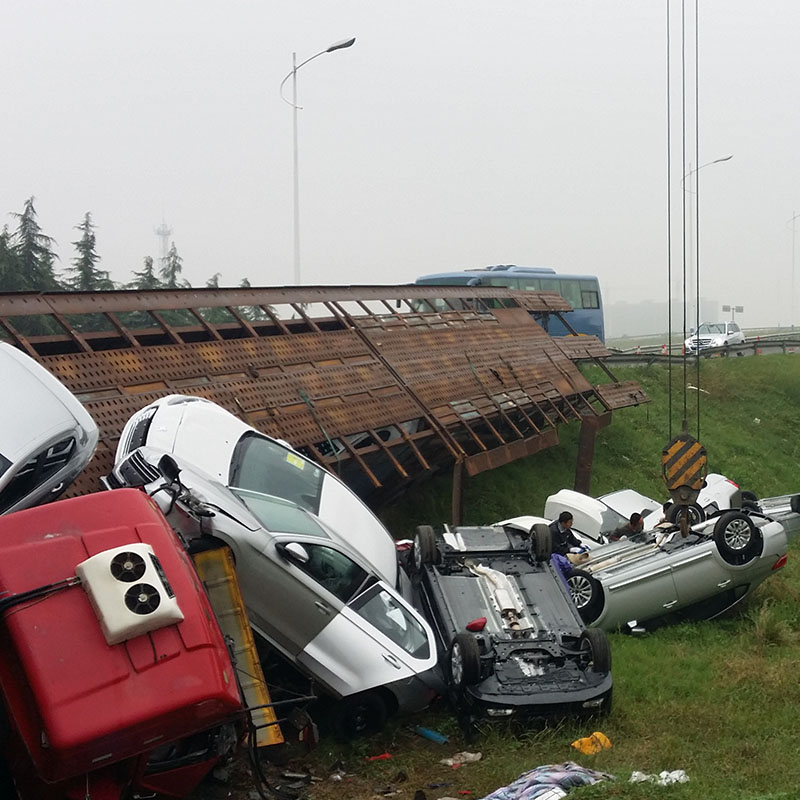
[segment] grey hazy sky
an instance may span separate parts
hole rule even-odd
[[[304,283],[403,283],[427,272],[500,263],[534,264],[599,275],[607,302],[664,299],[666,283],[666,197],[665,0],[424,0],[228,0],[224,3],[205,0],[4,0],[3,15],[0,213],[19,211],[28,196],[35,195],[42,229],[57,239],[62,268],[72,259],[76,225],[88,209],[95,219],[102,265],[118,280],[128,280],[145,255],[159,256],[154,227],[165,219],[184,262],[184,275],[196,286],[218,271],[223,285],[235,285],[246,275],[254,285],[292,283],[292,113],[277,92],[296,50],[299,62],[343,37],[357,36],[355,47],[320,57],[299,71],[302,277]],[[800,51],[800,4],[793,0],[700,0],[700,164],[731,153],[734,159],[701,171],[701,295],[745,306],[743,325],[791,322],[792,232],[787,222],[800,207],[800,105],[797,98]],[[673,190],[680,198],[680,96],[673,95]],[[673,81],[679,81],[678,27],[673,26]],[[692,142],[685,161],[697,163]]]

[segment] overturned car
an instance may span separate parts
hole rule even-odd
[[[461,710],[480,716],[591,714],[610,710],[612,696],[611,655],[605,634],[582,624],[558,570],[551,563],[550,532],[546,525],[536,525],[530,536],[509,526],[445,527],[436,533],[430,525],[417,528],[408,565],[419,586],[421,604],[434,627],[441,662],[451,698]]]

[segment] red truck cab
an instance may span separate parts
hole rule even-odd
[[[171,797],[185,797],[215,763],[241,740],[243,706],[229,653],[191,559],[155,504],[141,491],[124,489],[74,498],[0,517],[0,692],[8,721],[3,750],[21,800],[92,797],[104,800],[115,800],[125,792],[154,793]]]

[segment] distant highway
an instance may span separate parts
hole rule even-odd
[[[735,357],[766,355],[777,353],[800,353],[800,331],[793,334],[775,334],[756,337],[740,344],[700,350],[700,358]],[[683,362],[683,345],[680,343],[669,352],[666,345],[655,345],[632,348],[624,350],[609,347],[613,354],[604,360],[614,363],[632,363]],[[689,353],[688,358],[693,361],[697,356]]]

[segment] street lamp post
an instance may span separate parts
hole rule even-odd
[[[793,217],[786,224],[792,226],[792,250],[791,273],[791,295],[790,320],[791,330],[794,331],[795,324],[795,269],[796,261],[795,257],[796,227],[796,220],[800,217],[800,213],[793,213]]]
[[[693,252],[692,241],[692,233],[694,224],[693,201],[693,196],[696,192],[692,190],[692,178],[701,170],[711,165],[731,160],[734,156],[731,154],[713,160],[703,164],[693,169],[690,162],[690,169],[683,177],[681,181],[681,185],[685,192],[688,192],[689,197],[688,212],[688,250],[690,254]],[[700,311],[699,306],[699,255],[695,267],[696,272],[695,289],[697,296],[694,310],[695,314],[689,316],[694,328],[698,328]],[[687,189],[685,182],[688,177],[689,184]],[[691,298],[695,292],[687,292]],[[690,268],[689,272],[690,278],[693,273]]]
[[[296,60],[296,52],[292,52],[292,70],[285,76],[280,85],[279,90],[281,98],[293,108],[293,216],[294,238],[294,283],[299,286],[301,273],[300,264],[300,216],[299,183],[298,130],[298,112],[302,107],[297,104],[297,71],[306,64],[322,55],[352,46],[356,41],[354,37],[333,44],[298,64]],[[291,101],[286,98],[283,92],[284,86],[290,77],[292,78],[292,97]]]

